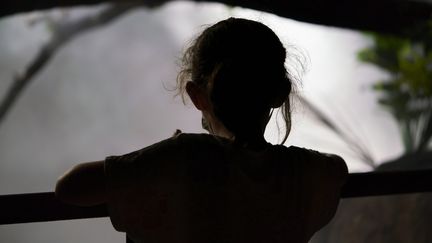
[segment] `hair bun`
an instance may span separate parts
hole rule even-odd
[[[212,101],[215,105],[232,106],[244,109],[251,105],[251,108],[260,110],[272,108],[277,108],[281,106],[287,98],[291,90],[291,82],[287,75],[286,68],[282,65],[260,65],[246,61],[231,61],[225,61],[216,68],[212,76],[212,89],[211,93]]]

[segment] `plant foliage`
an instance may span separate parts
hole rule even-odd
[[[379,98],[378,102],[390,112],[398,124],[402,137],[406,153],[415,153],[427,150],[432,136],[432,20],[426,28],[422,28],[422,31],[414,33],[409,37],[404,38],[374,33],[367,34],[372,40],[372,45],[362,50],[358,54],[359,61],[375,65],[389,74],[387,79],[378,81],[373,85],[373,89],[379,94]]]

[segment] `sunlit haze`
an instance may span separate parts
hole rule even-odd
[[[198,4],[186,2],[175,2],[156,9],[137,9],[106,26],[83,34],[62,47],[48,64],[31,82],[0,127],[0,194],[53,191],[57,177],[69,168],[80,162],[103,160],[106,156],[127,153],[169,137],[177,128],[185,132],[203,132],[200,121],[201,115],[190,105],[184,106],[179,98],[169,89],[175,86],[176,73],[179,69],[176,63],[188,42],[208,25],[231,16],[243,17],[261,21],[273,29],[285,45],[289,54],[286,65],[291,66],[296,56],[302,61],[307,69],[303,73],[299,66],[294,67],[302,81],[297,84],[298,92],[310,101],[367,147],[377,164],[402,154],[402,147],[396,125],[387,113],[376,103],[376,96],[370,87],[374,82],[384,78],[385,74],[373,67],[357,62],[356,53],[369,44],[369,40],[360,32],[297,22],[270,14],[216,4]],[[0,19],[0,95],[4,95],[14,78],[22,72],[41,47],[50,37],[50,30],[42,23],[28,24],[43,15],[39,13],[32,13]],[[0,226],[0,242],[124,242],[123,235],[114,231],[110,226],[109,219],[101,219]],[[286,144],[299,146],[341,155],[347,161],[350,171],[364,171],[372,169],[351,152],[342,140],[311,117],[306,108],[297,102],[294,107],[292,132]],[[78,18],[95,10],[78,8],[61,12],[57,10],[51,11],[49,16]],[[271,121],[265,136],[273,143],[278,143],[277,125]]]

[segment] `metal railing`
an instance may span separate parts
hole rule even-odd
[[[108,217],[108,212],[106,206],[102,205],[89,207],[80,207],[66,204],[56,199],[54,192],[2,195],[0,197],[0,225],[22,223],[41,222],[63,220],[82,219],[87,218]],[[410,193],[428,192],[432,192],[432,168],[427,170],[397,171],[358,173],[353,173],[349,174],[347,181],[342,189],[341,197],[346,198],[387,195]],[[126,242],[132,242],[129,238]]]

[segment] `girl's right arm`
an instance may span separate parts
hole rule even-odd
[[[106,192],[104,166],[104,161],[98,161],[96,162],[90,162],[78,164],[68,171],[57,180],[55,191],[56,197],[63,202],[80,206],[91,206],[101,204],[106,202]]]

